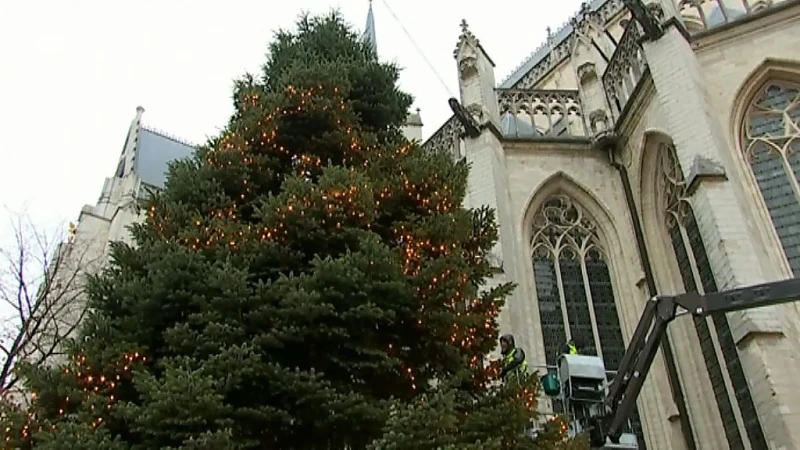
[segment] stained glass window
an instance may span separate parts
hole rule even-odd
[[[662,143],[658,149],[660,172],[658,191],[662,193],[665,210],[665,224],[678,264],[685,290],[705,293],[716,292],[717,288],[702,237],[686,192],[686,185],[674,146]],[[712,318],[721,351],[733,388],[733,393],[741,413],[749,441],[753,448],[767,448],[763,433],[725,314],[714,314]],[[694,317],[694,324],[726,436],[731,449],[744,449],[743,438],[736,420],[734,406],[728,393],[723,372],[724,368],[714,346],[712,331],[705,318]]]

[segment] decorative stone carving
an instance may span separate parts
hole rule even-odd
[[[781,162],[779,166],[790,167],[794,164],[793,157],[797,151],[797,143],[800,138],[800,107],[798,100],[800,96],[800,84],[784,81],[771,80],[760,88],[759,94],[752,100],[747,112],[745,125],[742,129],[742,148],[746,161],[750,164],[756,164],[777,156]]]
[[[474,139],[481,135],[480,125],[470,111],[462,105],[454,98],[450,98],[448,101],[449,106],[453,112],[456,119],[462,126],[463,131],[462,136],[466,136]]]
[[[769,189],[763,193],[766,197],[779,198],[775,191],[800,193],[800,183],[796,174],[800,169],[800,165],[797,158],[800,138],[800,84],[787,81],[773,79],[759,87],[758,94],[751,101],[744,119],[739,137],[744,158],[755,174],[762,177],[764,185],[760,185],[758,189]]]
[[[691,34],[712,28],[716,28],[728,23],[736,22],[771,7],[785,3],[780,1],[768,0],[740,0],[732,3],[727,0],[682,0],[677,4],[686,29]]]
[[[532,55],[517,68],[509,79],[504,80],[504,85],[525,66],[530,65],[530,69],[511,86],[515,89],[528,89],[536,85],[542,77],[565,58],[569,56],[576,36],[575,32],[566,33],[567,27],[571,26],[572,18],[553,33],[552,52],[546,43],[537,48]],[[599,26],[603,27],[612,19],[616,17],[625,7],[622,0],[608,0],[593,12],[589,9],[592,18]]]
[[[773,6],[773,0],[757,0],[752,4],[751,9],[752,12],[757,12],[759,11],[770,7]]]
[[[633,88],[639,81],[646,68],[646,62],[643,50],[639,42],[642,36],[641,28],[637,21],[632,21],[628,25],[620,40],[618,45],[608,64],[602,77],[603,86],[612,105],[612,113],[617,117],[624,107]]]
[[[605,110],[601,109],[597,109],[590,113],[589,118],[590,127],[593,133],[598,133],[602,132],[606,130],[610,127],[608,116]]]
[[[467,47],[471,48],[474,54],[476,49],[479,44],[478,40],[470,30],[466,21],[463,18],[460,24],[461,30],[454,52],[454,57],[458,59],[462,54],[463,49]]]
[[[648,9],[657,22],[662,23],[665,19],[665,12],[661,4],[657,2],[650,2],[647,6]]]
[[[463,81],[478,74],[477,58],[473,56],[468,56],[459,61],[459,74]]]
[[[695,5],[693,0],[682,0],[679,4],[679,9],[681,18],[683,21],[684,25],[688,32],[693,33],[704,30],[705,26],[704,20],[700,13],[700,9]]]
[[[503,260],[498,253],[498,252],[493,250],[489,252],[486,256],[487,261],[491,267],[496,268],[503,270]]]
[[[619,141],[619,137],[614,131],[613,129],[605,129],[607,130],[600,131],[596,133],[592,136],[592,148],[598,150],[605,152],[613,151]]]
[[[465,107],[471,116],[475,119],[478,124],[482,124],[484,122],[483,119],[487,115],[484,109],[479,103],[473,103]]]
[[[691,210],[690,197],[687,192],[687,185],[674,146],[667,144],[660,144],[657,151],[660,159],[659,163],[660,171],[660,179],[658,183],[658,191],[663,195],[662,200],[666,213],[665,220],[668,229],[684,224]]]
[[[424,150],[434,153],[443,152],[451,155],[455,159],[462,158],[460,146],[461,137],[464,133],[464,127],[453,114],[422,146]]]
[[[536,90],[496,89],[501,116],[509,112],[519,116],[524,114],[534,127],[545,135],[558,136],[564,135],[571,136],[585,136],[586,134],[583,128],[582,109],[578,90]]]
[[[462,31],[460,35],[454,52],[454,56],[458,62],[459,74],[462,80],[467,79],[478,74],[477,53],[477,48],[478,42],[474,35],[469,30],[466,21],[462,19],[461,26]]]
[[[593,27],[602,30],[604,23],[603,17],[601,15],[598,11],[592,11],[588,3],[582,3],[580,11],[576,15],[569,19],[569,23],[572,25],[574,32],[583,35],[588,35],[589,28]]]
[[[643,36],[647,39],[652,41],[661,37],[664,33],[664,31],[659,20],[656,19],[650,6],[644,4],[643,0],[624,0],[625,6],[629,10],[632,17],[638,24],[641,27]]]
[[[471,32],[466,21],[462,19],[461,26],[461,32],[454,52],[454,56],[458,63],[459,75],[462,81],[478,75],[478,57],[479,41]]]
[[[577,67],[577,72],[578,78],[580,83],[583,84],[587,83],[597,78],[596,67],[592,62],[586,62]]]
[[[538,251],[547,251],[554,255],[560,255],[564,251],[570,252],[580,260],[591,250],[599,251],[602,257],[603,253],[598,235],[596,223],[584,211],[582,207],[566,195],[557,194],[548,198],[533,218],[531,227],[533,231],[530,244],[534,254]]]
[[[698,177],[693,175],[692,172],[703,173],[700,177],[725,177],[725,172],[721,165],[701,157],[695,159],[688,179],[684,177],[675,147],[671,144],[663,143],[658,146],[660,178],[657,182],[658,191],[663,196],[661,202],[666,212],[665,221],[668,229],[679,226],[684,228],[688,225],[687,221],[692,214],[692,207],[690,199],[692,194],[693,186],[696,182]]]

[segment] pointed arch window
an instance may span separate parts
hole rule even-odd
[[[555,365],[559,351],[567,339],[573,339],[583,354],[602,355],[609,370],[616,370],[625,350],[611,284],[605,251],[599,241],[596,224],[587,216],[582,208],[566,195],[554,195],[547,199],[533,218],[532,248],[534,271],[541,316],[545,351],[548,365]]]
[[[800,276],[800,182],[800,98],[800,84],[775,80],[767,82],[757,93],[749,106],[741,128],[741,143],[745,158],[753,174],[790,267],[795,276]]]
[[[664,214],[664,224],[676,256],[685,291],[705,293],[717,292],[717,287],[701,234],[687,194],[686,185],[674,145],[661,143],[657,149],[659,160],[659,174],[656,192],[662,193],[661,208]],[[694,323],[728,442],[731,449],[744,448],[732,401],[722,372],[726,366],[733,389],[733,393],[741,413],[747,435],[753,448],[767,448],[760,423],[725,314],[712,315],[712,321],[717,334],[721,355],[717,354],[710,327],[706,319],[694,317]],[[725,360],[725,367],[720,363]]]
[[[607,259],[608,253],[600,241],[596,223],[579,204],[567,195],[557,194],[547,198],[532,219],[531,251],[540,320],[547,366],[555,366],[561,348],[568,339],[574,340],[582,354],[602,355],[607,371],[617,371],[625,350]],[[638,412],[634,412],[632,425],[643,446],[642,432]]]

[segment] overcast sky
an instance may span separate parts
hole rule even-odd
[[[364,28],[369,0],[308,0],[286,1],[250,0],[141,0],[134,2],[99,0],[0,0],[0,205],[15,211],[24,210],[46,227],[76,219],[83,204],[95,204],[105,177],[112,175],[137,105],[145,107],[144,124],[198,144],[217,132],[231,114],[231,81],[248,71],[258,71],[275,30],[291,26],[302,11],[323,13],[337,7],[359,31]],[[404,69],[400,85],[415,96],[424,124],[423,134],[427,138],[450,114],[446,100],[458,90],[453,50],[464,18],[496,64],[495,75],[498,84],[545,39],[547,25],[558,29],[579,7],[581,0],[537,0],[494,2],[438,0],[374,0],[374,9],[380,58],[397,62]],[[0,242],[8,230],[8,213],[0,209]]]

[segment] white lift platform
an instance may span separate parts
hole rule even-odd
[[[605,398],[608,382],[603,360],[599,357],[593,356],[564,354],[559,357],[559,373],[565,399],[571,403],[580,403],[590,405],[601,405]]]
[[[558,371],[565,403],[573,419],[569,434],[573,436],[583,432],[589,418],[604,415],[604,403],[608,390],[609,381],[603,360],[598,356],[564,354],[559,357],[558,364]],[[618,443],[612,443],[609,439],[603,447],[592,447],[596,449],[610,450],[614,449],[623,450],[639,450],[636,435],[629,433],[625,433],[621,435]]]

